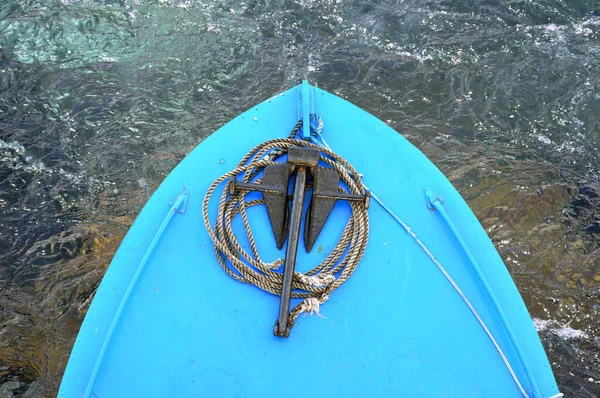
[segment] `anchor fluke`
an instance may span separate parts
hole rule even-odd
[[[307,215],[304,233],[304,238],[305,248],[307,252],[311,251],[337,200],[336,196],[338,192],[339,177],[335,170],[328,168],[317,168],[313,180],[313,189],[311,203]]]

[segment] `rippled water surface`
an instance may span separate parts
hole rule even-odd
[[[158,0],[3,0],[0,4],[0,397],[55,395],[78,328],[114,251],[141,207],[169,171],[207,135],[247,108],[306,79],[351,101],[385,121],[427,154],[446,174],[470,204],[503,257],[529,307],[555,371],[561,391],[576,398],[600,396],[600,214],[598,145],[600,141],[600,3],[595,0],[398,0],[194,1]]]

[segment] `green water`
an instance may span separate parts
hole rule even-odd
[[[341,1],[182,1],[2,0],[0,12],[0,396],[55,396],[76,333],[104,272],[133,218],[168,172],[205,137],[245,109],[307,78],[318,86],[342,96],[385,121],[427,154],[467,199],[506,262],[530,310],[556,374],[561,391],[573,397],[600,396],[600,222],[599,175],[600,111],[600,4],[596,1],[523,0]]]

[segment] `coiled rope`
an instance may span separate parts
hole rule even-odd
[[[247,189],[231,194],[225,188],[221,194],[214,228],[209,219],[209,204],[218,186],[235,178],[242,182],[261,183],[263,169],[285,155],[292,146],[312,148],[320,150],[320,160],[328,166],[336,170],[342,182],[339,187],[340,192],[355,194],[364,194],[366,190],[358,172],[344,159],[330,150],[303,140],[288,138],[271,140],[258,145],[245,155],[234,169],[215,180],[209,188],[203,201],[202,212],[204,223],[214,245],[214,250],[219,264],[230,277],[241,282],[254,285],[267,292],[281,296],[283,274],[277,271],[285,261],[281,258],[268,263],[261,258],[248,220],[247,209],[264,203],[263,199],[246,200]],[[339,287],[352,275],[365,252],[369,234],[369,221],[367,209],[363,202],[349,202],[352,212],[339,241],[330,254],[316,267],[305,273],[295,272],[292,284],[292,298],[304,299],[291,310],[288,325],[291,329],[297,317],[303,313],[319,313],[320,305],[326,302],[333,291]],[[232,227],[233,220],[239,214],[241,217],[250,246],[249,253],[242,246]],[[300,125],[300,121],[289,136],[294,137]]]

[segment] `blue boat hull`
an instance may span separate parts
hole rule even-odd
[[[305,112],[301,85],[274,97],[245,112],[207,138],[172,171],[144,207],[119,248],[99,288],[78,335],[59,392],[60,397],[185,396],[403,396],[460,397],[471,396],[506,397],[523,395],[493,342],[459,294],[423,248],[378,203],[370,204],[370,237],[365,256],[350,279],[332,294],[331,299],[321,307],[321,316],[299,317],[289,339],[273,337],[272,329],[279,306],[279,297],[229,278],[218,265],[211,241],[203,224],[201,209],[206,190],[215,179],[232,169],[251,148],[266,140],[285,137]],[[552,371],[524,303],[503,262],[473,213],[445,176],[409,142],[383,122],[341,98],[311,86],[308,111],[322,116],[327,143],[364,175],[364,183],[407,224],[458,285],[486,325],[528,395],[547,398],[559,393]],[[323,260],[335,246],[350,212],[348,204],[339,202],[310,253],[299,252],[297,269],[307,271]],[[265,209],[257,206],[249,212],[254,233],[265,259],[283,257],[275,245]],[[426,188],[442,203],[448,220],[426,200]],[[215,218],[217,203],[210,203],[211,217]]]

